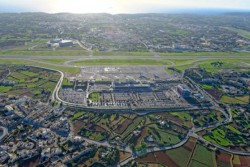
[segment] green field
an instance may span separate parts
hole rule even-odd
[[[36,60],[49,63],[54,64],[62,64],[67,61],[71,59],[64,59],[66,58],[61,59],[63,58],[58,59],[54,58],[55,59],[34,59]]]
[[[187,112],[171,112],[172,115],[177,116],[181,119],[187,121],[189,120],[190,122],[191,118],[191,117],[189,113]]]
[[[222,27],[230,31],[237,33],[238,35],[247,39],[250,39],[250,32],[248,31],[243,30],[230,27]]]
[[[194,59],[185,59],[181,58],[183,59],[167,59],[176,65],[190,64],[194,61],[196,60]]]
[[[221,72],[223,68],[224,69],[228,69],[241,70],[245,67],[245,69],[249,71],[249,69],[243,63],[249,62],[247,61],[250,59],[229,59],[219,58],[217,59],[197,60],[191,60],[188,63],[187,65],[185,61],[180,61],[173,67],[182,72],[184,72],[185,69],[193,67],[199,67],[204,68],[209,72],[213,72],[211,73],[217,72]],[[214,62],[223,62],[222,66],[220,67],[216,67],[210,64]],[[168,60],[171,61],[174,63],[176,59],[173,60],[171,59]]]
[[[79,112],[75,113],[71,119],[72,120],[78,119],[79,118],[85,114],[84,112]]]
[[[43,67],[48,68],[59,70],[65,72],[76,74],[76,73],[80,73],[80,69],[79,68],[69,67],[62,66],[50,65],[45,64],[41,63],[33,62],[28,60],[20,59],[7,59],[3,58],[5,59],[0,58],[0,64],[4,64],[4,65],[8,64],[15,65],[31,65]]]
[[[50,50],[29,50],[25,49],[27,50],[1,50],[0,52],[0,56],[9,56],[7,55],[14,56],[88,56],[89,54],[88,52],[81,50],[58,50],[54,51]]]
[[[180,147],[176,149],[173,149],[166,151],[166,154],[181,167],[186,167],[190,156],[191,154],[192,153],[188,151],[188,150],[183,147]]]
[[[205,139],[214,143],[216,143],[222,146],[227,146],[231,144],[231,140],[230,142],[227,138],[225,138],[226,133],[225,135],[225,131],[219,128],[216,129],[212,131],[212,136],[210,135],[205,135],[204,138]]]
[[[228,125],[224,127],[226,127],[226,128],[239,135],[242,133],[237,129],[236,129],[230,125]]]
[[[56,84],[59,77],[59,73],[54,71],[46,70],[40,68],[20,66],[9,66],[9,68],[11,72],[9,76],[4,79],[11,81],[14,81],[13,86],[1,86],[0,88],[0,92],[3,93],[7,93],[11,95],[15,95],[17,96],[24,95],[35,99],[39,99],[44,102],[47,102],[48,98],[50,97],[51,93],[54,89]]]
[[[89,95],[89,98],[93,101],[91,102],[95,102],[95,103],[99,101],[100,95],[100,93],[96,92],[92,93]]]
[[[177,133],[176,135],[171,134],[166,131],[160,129],[156,126],[154,124],[149,126],[149,130],[150,132],[156,140],[159,145],[169,145],[176,144],[181,141],[180,140],[178,136],[177,137]]]
[[[120,66],[129,65],[168,65],[171,63],[167,61],[161,61],[145,59],[97,59],[95,60],[87,60],[76,62],[75,62],[72,64],[78,66],[89,65],[93,65],[91,66],[98,65],[122,65]]]
[[[220,101],[225,103],[232,104],[248,104],[249,102],[249,95],[236,97],[232,97],[224,95],[224,96],[221,97]]]
[[[196,57],[203,56],[212,56],[216,57],[221,56],[248,56],[249,54],[250,53],[240,52],[229,53],[225,52],[188,52],[176,53],[172,53],[166,52],[168,53],[159,53],[159,55],[164,56],[198,56]]]
[[[118,52],[114,51],[110,52],[105,52],[97,51],[92,54],[95,56],[151,56],[153,55],[149,52],[122,52],[116,51]]]
[[[209,90],[214,88],[213,87],[213,86],[205,84],[201,84],[201,88]]]
[[[0,93],[5,93],[11,90],[13,88],[10,86],[0,86]]]
[[[93,132],[86,129],[82,129],[79,133],[80,135],[88,138],[93,140],[100,141],[105,139],[106,137],[106,135],[104,135],[100,132]]]
[[[62,85],[65,86],[72,86],[73,88],[74,84],[74,83],[69,81],[66,77],[65,79],[64,77]]]
[[[214,157],[213,159],[214,153],[210,151],[205,147],[201,145],[197,144],[192,159],[202,163],[203,164],[204,164],[210,167],[214,166]]]
[[[123,133],[122,136],[123,140],[126,136],[127,138],[127,135],[133,131],[133,130],[137,128],[139,124],[143,121],[143,117],[137,117],[133,120],[132,125],[131,123]]]

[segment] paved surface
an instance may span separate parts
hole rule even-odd
[[[2,130],[2,135],[0,137],[0,142],[7,134],[8,136],[8,129],[2,126],[0,126],[0,130]]]

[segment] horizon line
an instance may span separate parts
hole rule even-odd
[[[7,11],[1,11],[0,9],[0,14],[13,14],[32,13],[36,13],[55,14],[63,14],[61,13],[68,14],[111,14],[109,15],[130,14],[200,14],[215,14],[232,13],[249,13],[250,11],[250,9],[238,9],[220,8],[165,8],[167,9],[158,10],[158,11],[132,12],[111,13],[107,12],[92,12],[94,13],[89,12],[85,13],[75,12],[66,12],[68,11],[62,12],[55,12],[37,11],[11,11],[13,10]]]

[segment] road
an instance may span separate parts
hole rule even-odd
[[[2,135],[0,137],[0,142],[7,134],[8,136],[8,129],[2,126],[0,126],[0,130],[2,130]]]

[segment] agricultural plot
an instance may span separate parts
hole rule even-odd
[[[235,96],[237,97],[223,96],[221,97],[220,101],[228,104],[248,104],[249,102],[249,95],[244,95],[246,96],[237,96],[239,97]]]
[[[227,153],[222,152],[218,152],[220,153],[216,154],[216,162],[218,167],[231,167],[231,161],[232,155]]]
[[[197,113],[198,112],[193,113],[194,121],[194,125],[197,127],[204,126],[218,122],[221,122],[225,117],[220,111],[212,110],[210,111],[201,111],[205,113],[200,114],[199,112]]]
[[[200,144],[196,144],[196,139],[194,138],[190,138],[187,143],[186,143],[182,146],[178,148],[165,151],[165,154],[163,151],[159,152],[157,152],[149,153],[135,160],[138,166],[142,165],[141,166],[149,164],[156,164],[160,165],[165,166],[194,167],[216,167],[214,166],[223,167],[231,167],[231,164],[236,167],[242,167],[249,166],[250,162],[250,157],[248,156],[244,156],[232,155],[228,153],[226,153],[220,150],[214,151],[209,150],[204,146]]]
[[[191,122],[191,118],[189,113],[185,112],[181,112],[179,113],[173,112],[175,113],[160,113],[155,116],[159,116],[176,124],[180,126],[192,127],[190,126],[192,126]]]
[[[181,141],[180,138],[177,133],[172,132],[168,132],[164,130],[160,129],[156,126],[149,126],[149,130],[150,134],[152,134],[153,137],[158,145],[169,145],[176,144]]]
[[[194,164],[190,166],[193,166],[195,164],[201,164],[198,166],[206,166],[210,167],[214,166],[215,161],[214,157],[214,153],[211,151],[210,151],[205,147],[201,145],[197,144],[192,157],[192,163],[190,164]]]
[[[170,114],[179,118],[184,122],[182,124],[187,127],[190,128],[192,127],[191,120],[191,115],[187,112],[171,112]]]
[[[234,155],[233,161],[235,166],[235,167],[250,166],[250,157],[248,156],[240,156]]]
[[[230,147],[239,146],[246,146],[248,143],[248,137],[247,129],[249,129],[249,127],[243,128],[245,130],[240,130],[238,129],[242,129],[242,124],[234,122],[235,123],[228,124],[230,125],[220,126],[220,127],[213,130],[204,136],[205,139],[214,143],[224,146],[232,146]]]
[[[27,96],[31,97],[35,99],[41,99],[42,101],[46,101],[48,100],[51,93],[53,91],[58,79],[59,79],[59,73],[38,68],[33,67],[19,66],[9,66],[10,71],[11,71],[10,75],[3,79],[10,84],[7,86],[4,85],[0,86],[0,92],[3,93],[20,96]]]
[[[186,167],[187,165],[192,152],[190,151],[189,151],[183,147],[181,147],[179,148],[166,151],[166,153],[172,160],[176,162],[178,166],[182,167]],[[184,155],[186,156],[183,156]]]
[[[145,164],[149,163],[160,164],[164,166],[178,167],[178,166],[175,161],[172,160],[165,152],[161,151],[162,152],[158,152],[150,153],[141,158],[136,159],[135,161],[140,164]]]

